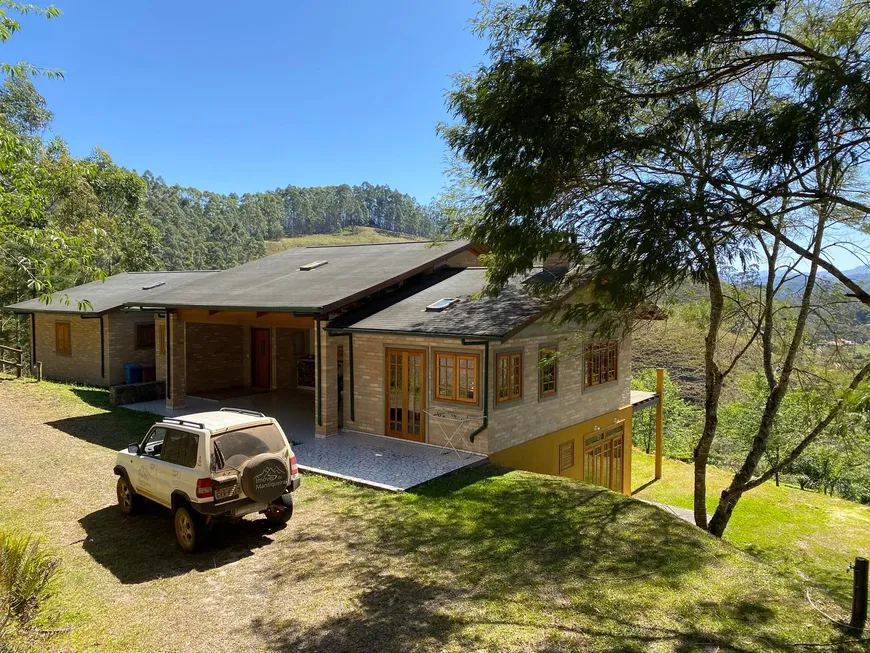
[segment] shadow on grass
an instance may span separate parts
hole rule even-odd
[[[80,388],[74,388],[70,391],[87,404],[107,411],[100,413],[66,418],[46,423],[50,426],[82,440],[114,450],[118,450],[133,442],[140,442],[147,431],[160,417],[153,414],[112,406],[108,402],[108,393],[103,390]]]
[[[316,565],[319,584],[328,586],[350,573],[354,589],[336,615],[314,625],[281,619],[252,621],[252,631],[275,651],[392,651],[500,649],[554,651],[573,650],[642,651],[658,646],[677,651],[718,650],[739,652],[788,646],[764,588],[756,589],[737,579],[687,602],[683,593],[697,590],[700,573],[716,579],[731,551],[725,544],[652,506],[597,488],[559,478],[517,473],[487,465],[447,476],[395,497],[355,490],[351,502],[341,497],[350,490],[326,489],[320,500],[349,504],[341,516],[348,530],[325,529],[323,533],[345,554],[336,563]],[[286,569],[277,573],[291,584],[300,570]]]
[[[185,554],[177,545],[172,516],[169,510],[148,501],[141,513],[131,517],[124,517],[116,506],[109,506],[88,514],[78,521],[87,532],[83,546],[96,562],[110,571],[124,584],[135,584],[184,574],[192,570],[202,571],[216,568],[252,556],[252,550],[273,542],[267,535],[281,529],[263,519],[243,520],[235,524],[225,522],[215,524],[210,531],[208,547],[200,554]]]
[[[640,486],[632,490],[631,495],[634,496],[655,484],[659,479],[652,478],[648,481]]]
[[[357,610],[331,618],[312,628],[306,629],[291,621],[265,621],[257,618],[252,624],[253,632],[260,638],[269,642],[269,647],[274,650],[307,653],[350,651],[372,651],[395,652],[419,650],[440,650],[454,635],[455,623],[451,617],[437,612],[437,606],[450,597],[442,588],[423,583],[413,578],[386,575],[375,578],[357,602]]]

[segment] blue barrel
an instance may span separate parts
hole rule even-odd
[[[142,383],[142,377],[143,365],[132,363],[124,365],[124,374],[125,384]]]

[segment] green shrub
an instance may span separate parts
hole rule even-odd
[[[38,542],[30,536],[14,534],[0,530],[0,653],[9,653],[28,650],[33,647],[40,634],[37,624],[44,613],[46,604],[53,594],[54,582],[59,569],[59,560],[46,552]]]
[[[679,386],[673,382],[667,369],[664,373],[663,423],[663,447],[665,456],[685,460],[692,460],[693,450],[701,434],[703,412],[682,398]],[[647,453],[652,453],[654,445],[655,423],[656,413],[655,409],[646,409],[635,414],[633,420],[633,444]],[[656,391],[656,370],[652,368],[644,368],[633,374],[632,388],[636,390]]]

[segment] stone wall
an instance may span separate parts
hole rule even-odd
[[[385,402],[386,348],[424,350],[426,361],[426,409],[430,412],[444,411],[474,418],[465,429],[459,448],[486,454],[493,453],[614,412],[630,404],[631,342],[629,337],[621,343],[616,382],[585,389],[580,339],[570,334],[559,334],[543,321],[529,327],[503,344],[490,344],[489,425],[471,442],[467,436],[482,423],[483,406],[435,400],[435,352],[442,351],[480,354],[480,395],[484,385],[484,349],[483,345],[463,346],[458,340],[373,334],[354,334],[354,360],[355,420],[350,420],[349,366],[346,361],[344,388],[344,423],[346,429],[383,435],[385,431]],[[518,352],[523,353],[523,393],[521,399],[499,405],[496,401],[496,364],[498,352]],[[558,348],[560,355],[557,365],[557,392],[554,396],[539,397],[538,370],[539,350],[545,346]],[[441,445],[454,428],[451,422],[427,418],[425,442]],[[331,338],[347,350],[347,337]]]
[[[104,377],[101,373],[101,361],[100,322],[99,318],[82,319],[79,314],[51,313],[35,313],[35,339],[36,353],[35,360],[43,362],[43,377],[100,386],[109,386],[108,368]],[[70,324],[70,355],[56,354],[55,322],[66,322]],[[108,339],[108,320],[104,319],[104,336]]]
[[[108,321],[108,336],[106,343],[108,362],[107,372],[110,385],[124,384],[125,380],[124,375],[124,364],[135,363],[145,366],[155,366],[155,347],[136,348],[136,324],[154,324],[154,314],[150,312],[133,312],[113,311],[104,318]],[[155,331],[155,341],[157,336]]]
[[[480,355],[480,387],[478,395],[482,397],[484,355],[482,346],[462,346],[459,340],[368,334],[355,334],[353,338],[354,362],[355,420],[350,420],[350,399],[349,362],[346,355],[344,385],[345,399],[343,403],[345,429],[385,435],[385,400],[386,348],[393,348],[422,350],[425,354],[426,363],[425,378],[426,410],[452,412],[473,418],[466,426],[458,448],[487,454],[488,448],[486,430],[479,434],[471,444],[467,436],[482,424],[483,407],[481,401],[473,405],[436,400],[433,386],[435,358],[435,352],[441,350],[460,353],[475,353]],[[437,445],[445,444],[445,433],[453,433],[453,423],[435,418],[426,418],[425,422],[425,442]],[[347,337],[333,338],[347,350]]]
[[[621,342],[617,364],[617,380],[600,386],[584,388],[585,380],[581,340],[573,334],[560,334],[550,328],[546,322],[538,322],[505,343],[491,348],[491,385],[496,386],[496,361],[498,352],[522,351],[523,357],[523,395],[521,399],[497,405],[494,400],[490,407],[490,454],[535,438],[617,410],[630,403],[631,375],[631,341],[629,337]],[[541,347],[554,347],[558,349],[557,370],[557,391],[555,395],[541,397],[539,391],[539,354]]]
[[[166,341],[167,337],[166,330],[166,321],[165,317],[159,317],[163,314],[155,314],[155,353],[156,381],[165,380],[166,376]]]
[[[186,369],[186,385],[188,394],[224,388],[240,387],[246,384],[244,370],[245,364],[244,327],[235,325],[192,323],[185,323]]]

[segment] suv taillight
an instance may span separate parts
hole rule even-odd
[[[196,487],[196,494],[197,498],[210,498],[214,496],[214,490],[211,478],[201,478],[197,480]]]
[[[298,475],[298,467],[297,460],[295,455],[291,454],[289,460],[290,471],[291,477]]]

